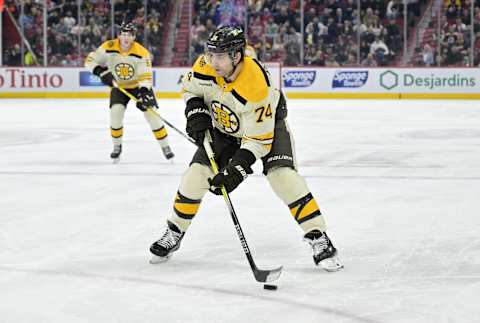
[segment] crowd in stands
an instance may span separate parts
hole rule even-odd
[[[440,31],[438,35],[435,33],[432,41],[422,43],[421,56],[415,64],[421,66],[480,66],[480,0],[449,0],[444,0],[444,7],[442,11]],[[473,34],[475,40],[472,44],[471,13],[472,1],[474,6]],[[473,47],[474,58],[472,63],[470,56]]]
[[[48,0],[47,5],[47,48],[48,66],[82,66],[85,56],[105,41],[112,38],[111,21],[112,2],[107,0],[82,0],[79,13],[78,0]],[[159,53],[161,48],[163,32],[163,18],[171,1],[159,0],[148,0],[149,5],[145,13],[144,1],[138,0],[114,0],[114,28],[118,27],[124,20],[133,21],[138,26],[137,39],[142,43],[148,44],[149,50],[153,53]],[[44,45],[43,19],[44,21],[43,1],[23,0],[23,16],[19,0],[6,0],[6,6],[13,15],[29,43],[34,54],[42,65],[43,61]],[[21,51],[19,41],[4,50],[3,64],[8,65],[22,65]],[[35,63],[29,58],[32,54],[25,50],[24,65]],[[158,55],[153,55],[154,63],[160,64]],[[148,36],[144,43],[144,35]],[[117,35],[115,30],[112,35]]]
[[[398,57],[403,47],[403,38],[400,26],[403,22],[402,0],[362,0],[360,13],[357,0],[304,0],[304,14],[302,19],[300,0],[270,0],[226,1],[198,0],[194,4],[195,20],[191,30],[192,44],[191,48],[194,58],[203,52],[203,45],[209,34],[221,20],[226,6],[238,12],[245,10],[247,14],[247,32],[249,44],[254,47],[260,59],[264,61],[279,61],[288,66],[306,65],[327,66],[380,66],[390,64]],[[408,0],[409,25],[413,26],[418,19],[427,0]]]
[[[405,1],[408,5],[407,28],[410,37],[431,0],[361,0],[359,11],[358,0],[192,0],[193,8],[192,23],[190,27],[190,53],[174,53],[183,56],[182,65],[188,65],[204,52],[204,45],[208,37],[219,24],[236,24],[246,28],[248,43],[255,49],[259,59],[263,61],[279,61],[288,66],[306,65],[323,66],[358,66],[373,67],[399,64],[405,47],[403,32]],[[111,37],[111,2],[106,0],[82,0],[79,16],[77,0],[48,0],[48,38],[48,64],[56,66],[81,66],[87,53]],[[480,0],[444,0],[442,25],[440,34],[431,42],[422,44],[416,51],[422,53],[412,65],[431,66],[470,66],[469,55],[473,45],[475,50],[475,67],[480,63]],[[117,26],[124,20],[133,20],[139,28],[137,39],[147,47],[153,55],[155,66],[160,64],[159,56],[165,43],[164,15],[176,1],[149,0],[146,13],[143,0],[114,0],[114,21]],[[42,61],[43,49],[43,2],[24,0],[23,18],[19,19],[20,9],[15,0],[6,0],[6,4],[22,26],[36,56]],[[4,50],[3,64],[21,65],[20,45],[16,43]],[[475,1],[474,26],[476,42],[471,44],[471,22],[470,12],[471,1]],[[302,15],[301,2],[304,6]]]

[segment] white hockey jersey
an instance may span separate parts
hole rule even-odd
[[[113,39],[105,42],[98,48],[87,56],[84,66],[92,72],[95,67],[99,65],[103,66],[107,66],[112,73],[117,82],[121,87],[129,89],[139,87],[152,88],[152,69],[150,52],[137,42],[134,42],[132,46],[128,52],[122,51],[118,39]]]
[[[215,127],[224,133],[241,139],[241,147],[252,152],[257,159],[267,155],[271,148],[274,136],[275,118],[276,109],[280,96],[279,90],[273,87],[271,78],[268,72],[262,64],[253,58],[245,56],[242,69],[238,76],[233,82],[229,83],[222,77],[218,76],[212,66],[208,64],[204,56],[200,56],[194,65],[191,71],[184,75],[182,82],[182,96],[186,102],[195,96],[201,98],[209,108]]]

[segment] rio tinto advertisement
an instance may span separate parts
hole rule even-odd
[[[27,89],[32,90],[57,89],[62,88],[65,83],[65,77],[64,73],[52,70],[53,69],[29,69],[12,67],[10,68],[4,68],[0,69],[0,89],[5,90],[12,90]]]
[[[33,68],[7,67],[5,68],[0,68],[0,94],[11,93],[20,93],[43,92],[48,93],[60,92],[77,93],[81,94],[86,92],[93,93],[105,93],[109,91],[109,88],[103,84],[99,78],[83,68]],[[179,81],[182,75],[188,69],[159,69],[155,68],[153,71],[153,86],[156,91],[161,89],[167,92],[180,92],[180,87]],[[164,82],[157,82],[160,77]]]

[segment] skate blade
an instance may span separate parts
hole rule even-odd
[[[171,256],[172,255],[169,255],[165,257],[161,257],[154,255],[153,254],[149,261],[150,264],[157,264],[162,263],[168,261]]]
[[[344,268],[343,264],[340,261],[338,257],[339,256],[332,256],[334,257],[327,258],[319,262],[318,266],[328,272],[335,272],[340,270]]]
[[[120,158],[113,158],[112,161],[113,164],[118,164],[120,162]]]

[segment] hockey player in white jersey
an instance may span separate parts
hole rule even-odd
[[[112,87],[110,98],[110,121],[111,135],[114,147],[111,157],[114,161],[118,161],[122,150],[123,126],[124,113],[130,99],[114,85],[124,88],[131,94],[139,99],[136,105],[143,113],[161,147],[166,159],[172,159],[174,155],[168,143],[167,132],[163,121],[154,113],[147,108],[158,108],[154,93],[152,89],[152,77],[151,56],[147,49],[135,41],[136,28],[133,24],[124,22],[120,28],[120,32],[117,38],[105,42],[96,50],[88,55],[85,62],[85,67],[100,78],[104,84]]]
[[[182,93],[186,104],[187,134],[199,144],[189,167],[183,176],[173,206],[173,211],[167,221],[167,229],[160,239],[151,245],[150,250],[154,255],[153,262],[165,260],[180,247],[180,243],[196,215],[203,197],[209,191],[221,196],[220,186],[224,185],[228,192],[232,191],[245,180],[252,171],[251,166],[259,159],[263,164],[263,170],[272,188],[279,197],[289,208],[293,217],[304,232],[304,239],[312,247],[314,263],[327,271],[337,271],[343,267],[338,258],[336,250],[327,234],[324,218],[304,179],[297,173],[294,153],[293,140],[286,120],[287,114],[286,101],[281,92],[273,86],[269,74],[262,64],[244,53],[246,42],[242,28],[226,26],[216,30],[207,41],[207,52],[197,60],[191,71],[184,76]],[[212,146],[220,171],[215,177],[202,144],[207,129],[213,136]]]

